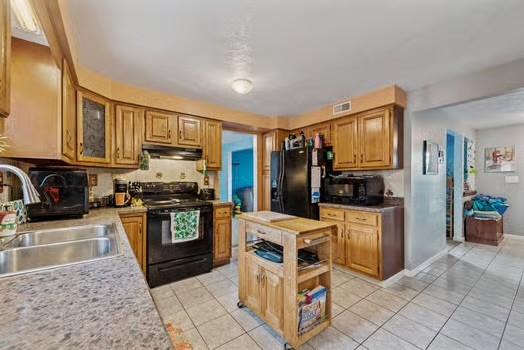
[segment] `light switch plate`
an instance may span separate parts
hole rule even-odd
[[[519,183],[519,176],[515,175],[511,176],[505,176],[505,183],[508,184],[515,184]]]

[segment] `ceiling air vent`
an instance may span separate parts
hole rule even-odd
[[[337,115],[344,114],[351,111],[351,101],[346,101],[344,102],[343,102],[336,104],[333,105],[333,115]]]

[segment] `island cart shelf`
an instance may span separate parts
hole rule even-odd
[[[331,238],[336,232],[336,224],[300,218],[294,218],[282,221],[269,223],[247,215],[239,215],[239,224],[239,307],[247,307],[262,319],[286,340],[285,349],[297,348],[330,326],[331,322],[331,300],[332,294],[331,285],[332,255]],[[299,333],[299,314],[298,294],[305,289],[311,290],[322,285],[327,291],[324,316],[305,332]],[[283,251],[283,263],[276,263],[258,256],[250,243],[257,240],[263,240],[274,243],[282,247]],[[313,252],[318,256],[319,263],[305,268],[298,263],[298,254],[301,249]]]

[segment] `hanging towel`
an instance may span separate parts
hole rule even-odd
[[[190,241],[195,240],[199,238],[199,226],[200,210],[192,210],[190,211],[184,211],[174,212],[170,213],[171,219],[171,237],[172,243],[178,243]]]

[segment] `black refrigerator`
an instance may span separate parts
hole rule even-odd
[[[312,177],[312,167],[320,167],[321,179],[319,190],[322,199],[323,178],[327,172],[331,172],[331,161],[327,159],[327,154],[330,149],[319,149],[314,151],[309,147],[295,149],[272,152],[271,157],[271,210],[273,211],[306,218],[315,219],[319,219],[319,213],[318,204],[312,202],[312,189],[311,185]]]

